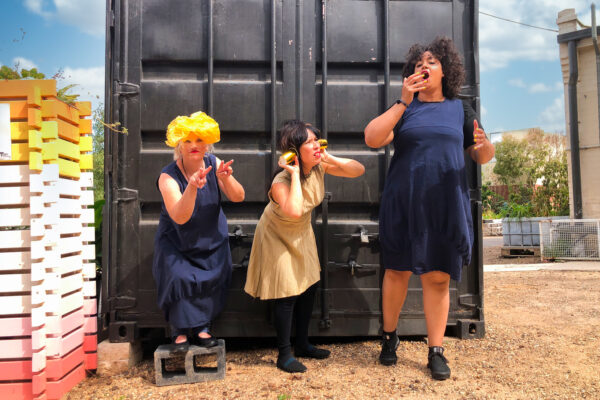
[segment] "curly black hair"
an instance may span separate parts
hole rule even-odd
[[[465,73],[461,57],[450,38],[442,36],[436,39],[427,45],[415,44],[410,48],[406,56],[407,62],[403,69],[402,76],[407,77],[414,74],[415,66],[425,52],[428,51],[432,53],[434,57],[440,61],[444,75],[442,79],[442,89],[445,97],[451,99],[455,98],[459,93],[464,80]]]

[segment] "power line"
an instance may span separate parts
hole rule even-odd
[[[525,26],[538,29],[554,32],[560,32],[556,29],[553,29],[542,27],[532,25],[512,20],[494,15],[481,11],[478,13],[488,16],[499,19],[505,21]]]

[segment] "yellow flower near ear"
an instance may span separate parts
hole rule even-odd
[[[191,136],[196,136],[201,139],[204,143],[211,144],[218,142],[220,139],[220,132],[218,123],[212,118],[202,111],[198,111],[189,116],[177,116],[168,126],[166,136],[167,140],[164,142],[171,147],[176,147],[178,142],[186,139]]]

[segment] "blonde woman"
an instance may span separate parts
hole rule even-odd
[[[230,281],[232,264],[228,238],[227,222],[221,206],[221,190],[232,202],[241,202],[244,198],[244,189],[233,175],[232,160],[225,163],[209,152],[213,143],[220,141],[220,132],[217,122],[203,112],[198,112],[188,116],[178,116],[168,125],[166,145],[174,148],[175,160],[163,169],[158,179],[157,185],[163,199],[158,230],[155,237],[153,271],[158,293],[158,303],[171,327],[171,333],[176,351],[186,351],[189,345],[188,334],[191,330],[191,343],[205,347],[215,346],[217,341],[209,332],[210,324],[223,308],[227,289]]]

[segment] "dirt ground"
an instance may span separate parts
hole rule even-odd
[[[483,249],[484,255],[484,265],[509,264],[530,264],[541,263],[543,262],[539,256],[528,255],[515,257],[503,257],[501,254],[501,246],[485,247],[485,245]]]
[[[275,368],[276,350],[268,345],[251,348],[228,348],[225,380],[187,385],[155,387],[153,361],[148,359],[125,373],[111,376],[90,376],[66,395],[65,399],[330,399],[420,399],[424,398],[497,399],[561,399],[600,398],[600,351],[600,272],[535,271],[531,272],[488,272],[484,273],[486,334],[484,339],[471,340],[445,339],[446,354],[452,369],[452,378],[441,382],[431,380],[426,365],[426,343],[420,338],[408,340],[402,337],[398,351],[399,361],[395,367],[384,367],[377,363],[381,343],[376,339],[326,343],[322,345],[331,350],[332,356],[325,361],[302,360],[308,368],[307,373],[290,375]]]

